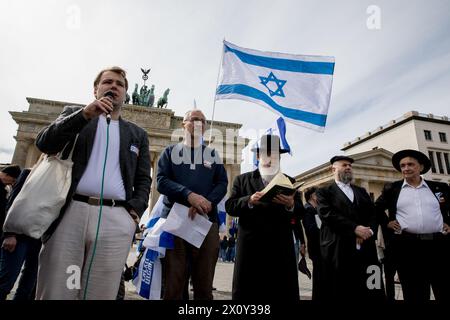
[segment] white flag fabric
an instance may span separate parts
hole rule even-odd
[[[225,99],[239,99],[256,103],[263,106],[285,118],[289,122],[322,132],[325,127],[332,89],[332,79],[334,71],[334,57],[325,56],[295,55],[261,51],[239,47],[224,40],[224,49],[221,74],[221,79],[216,91],[216,100]]]
[[[228,197],[226,195],[219,203],[217,206],[218,215],[219,225],[219,233],[224,233],[227,231],[226,228],[226,214],[225,203]]]
[[[146,226],[148,228],[144,231],[145,239],[140,243],[138,251],[145,250],[139,265],[134,274],[132,282],[136,288],[136,292],[141,296],[150,300],[161,300],[161,294],[162,268],[160,259],[164,257],[167,249],[174,249],[174,239],[173,235],[162,230],[162,227],[167,219],[161,217],[163,206],[163,195],[161,195],[153,208]]]

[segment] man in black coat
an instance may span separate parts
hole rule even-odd
[[[395,261],[405,301],[422,302],[430,299],[430,287],[431,285],[436,300],[449,302],[450,292],[448,271],[449,267],[449,247],[450,219],[449,215],[450,201],[450,190],[447,184],[423,179],[420,174],[425,174],[431,167],[431,163],[427,156],[419,151],[407,149],[398,152],[392,156],[392,165],[403,174],[404,180],[396,181],[385,185],[381,195],[376,201],[376,209],[382,225],[386,232],[388,241],[385,246],[393,256],[391,260]],[[386,209],[389,215],[384,214]]]
[[[375,243],[375,237],[377,230],[377,223],[374,206],[365,189],[351,184],[353,178],[352,167],[353,159],[345,156],[335,156],[330,160],[335,181],[328,186],[317,190],[318,208],[320,218],[322,222],[320,234],[320,242],[323,265],[323,299],[331,301],[344,300],[374,301],[383,297],[381,281],[381,271],[378,260]]]
[[[306,202],[305,206],[305,213],[303,219],[303,226],[304,226],[307,239],[308,254],[313,263],[312,294],[312,300],[320,300],[320,276],[321,268],[320,237],[320,223],[320,217],[318,219],[316,187],[311,187],[305,191],[305,198]]]
[[[7,211],[7,202],[8,202],[6,186],[11,186],[15,184],[16,180],[22,171],[18,165],[10,165],[3,168],[0,172],[0,237],[2,236],[3,228],[3,224],[5,220]]]
[[[293,232],[291,224],[291,218],[296,217],[300,219],[303,208],[299,195],[296,193],[289,196],[285,195],[278,195],[270,202],[260,202],[262,195],[261,191],[280,171],[280,153],[286,152],[280,148],[280,140],[278,136],[266,135],[261,138],[261,145],[251,150],[256,151],[259,162],[258,169],[252,172],[242,174],[235,178],[230,196],[226,203],[226,210],[229,215],[239,217],[239,224],[236,255],[233,278],[232,298],[238,300],[299,300],[299,293],[297,269],[295,254]],[[290,177],[291,183],[295,180]],[[265,242],[264,239],[271,239]]]

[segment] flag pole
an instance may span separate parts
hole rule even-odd
[[[218,86],[221,68],[223,60],[224,52],[224,48],[222,48],[222,52],[218,70],[216,83],[215,90],[213,105],[213,109],[210,127],[209,143],[208,145],[212,144],[211,143],[212,135],[212,131],[214,122],[215,108],[217,92],[217,88]],[[225,38],[222,40],[225,41]]]

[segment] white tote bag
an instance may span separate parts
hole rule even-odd
[[[59,215],[62,207],[65,203],[72,179],[72,156],[77,137],[74,142],[71,152],[66,160],[61,159],[64,150],[67,146],[57,155],[45,155],[41,161],[34,167],[16,198],[8,211],[3,228],[3,232],[9,232],[17,234],[23,234],[36,239],[40,238]]]

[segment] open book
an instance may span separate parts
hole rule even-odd
[[[262,191],[264,194],[260,201],[263,202],[271,202],[273,198],[279,194],[291,195],[295,192],[297,188],[304,184],[301,182],[297,182],[293,184],[291,182],[283,173],[279,172]]]

